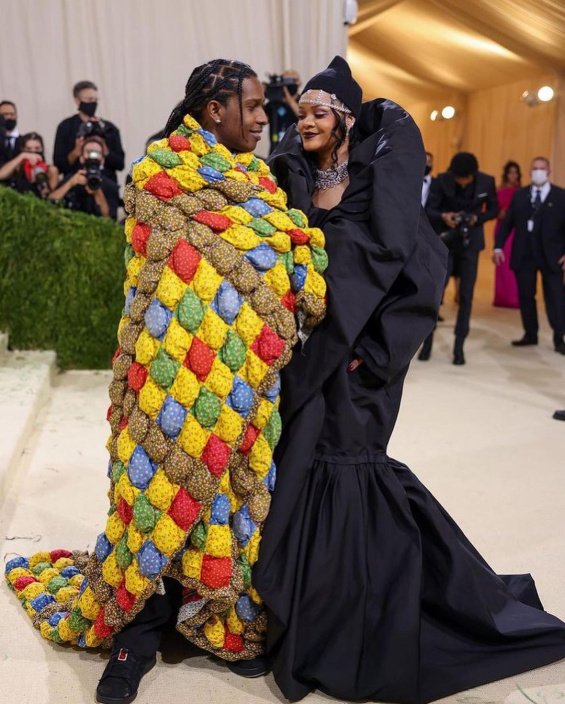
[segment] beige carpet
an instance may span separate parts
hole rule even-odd
[[[408,464],[446,507],[486,558],[500,572],[532,572],[546,608],[565,620],[565,425],[550,418],[555,408],[565,408],[565,359],[552,351],[550,335],[545,328],[538,347],[518,351],[508,344],[520,331],[516,311],[494,310],[485,304],[477,306],[473,332],[466,349],[468,364],[460,369],[450,364],[452,306],[445,305],[446,322],[440,327],[432,359],[427,363],[415,362],[407,380],[405,398],[389,453]],[[34,435],[27,444],[0,518],[2,559],[55,547],[92,548],[96,535],[102,528],[106,505],[105,452],[108,373],[70,373],[58,376],[51,400],[37,420]],[[0,588],[0,703],[73,704],[92,702],[96,683],[104,665],[104,656],[61,647],[43,641],[31,627],[13,595],[4,587]],[[271,677],[244,681],[204,656],[191,656],[175,643],[169,643],[157,667],[147,676],[137,701],[141,704],[189,703],[224,704],[253,704],[283,701]],[[561,703],[565,697],[565,661],[551,666],[451,697],[443,701],[471,704],[534,702]],[[329,698],[314,694],[305,702],[331,702]]]

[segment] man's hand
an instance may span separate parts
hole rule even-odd
[[[475,226],[477,224],[478,220],[478,216],[475,214],[471,214],[470,218],[469,219],[469,223],[471,226]]]
[[[457,227],[458,223],[456,222],[455,217],[460,213],[450,212],[442,213],[441,217],[444,222],[449,228],[453,228]]]
[[[492,260],[496,266],[503,264],[506,260],[504,253],[502,250],[494,250],[492,257]]]
[[[68,160],[70,164],[74,164],[80,156],[83,144],[84,144],[84,137],[77,137],[75,140],[75,145],[72,151],[68,155]]]
[[[364,362],[365,361],[360,358],[356,358],[350,362],[347,368],[347,371],[351,373],[364,363]]]
[[[86,186],[87,182],[86,174],[86,170],[82,169],[73,174],[70,180],[73,186],[81,185],[82,186]]]

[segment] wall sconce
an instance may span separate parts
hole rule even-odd
[[[522,93],[520,100],[530,107],[534,107],[542,103],[550,102],[555,96],[555,90],[550,86],[545,85],[536,90],[527,90]]]
[[[449,120],[455,117],[457,113],[456,109],[452,105],[447,105],[440,110],[434,109],[430,114],[430,120],[435,122],[436,121]]]

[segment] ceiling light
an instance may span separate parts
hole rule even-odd
[[[439,114],[438,110],[433,110],[430,115],[430,120],[435,121],[437,120]]]
[[[537,92],[537,98],[542,102],[548,102],[552,100],[554,96],[554,91],[552,87],[546,85],[539,88]]]
[[[449,105],[447,106],[446,106],[442,109],[441,114],[444,119],[452,119],[455,115],[456,112],[454,107]]]

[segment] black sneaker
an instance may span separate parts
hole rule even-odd
[[[96,701],[102,704],[130,704],[137,696],[139,684],[143,676],[152,669],[156,662],[156,657],[146,657],[139,655],[128,649],[121,648],[113,650],[96,690]]]
[[[512,346],[519,347],[529,346],[533,346],[538,345],[538,339],[536,335],[525,333],[522,338],[512,341]]]
[[[266,656],[259,656],[250,660],[226,661],[227,667],[234,673],[240,676],[248,678],[256,678],[268,674],[270,671],[269,663]]]

